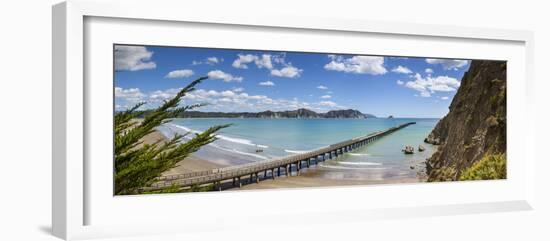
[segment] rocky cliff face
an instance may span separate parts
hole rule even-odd
[[[449,112],[437,125],[424,142],[440,145],[438,149],[426,163],[429,181],[450,180],[457,180],[463,170],[471,166],[484,156],[490,154],[506,153],[506,61],[478,61],[474,60],[462,79],[461,84],[449,108]]]
[[[365,114],[364,114],[357,110],[349,109],[347,110],[335,110],[329,111],[326,113],[321,115],[325,118],[365,118],[369,117]]]

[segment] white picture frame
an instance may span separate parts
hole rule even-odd
[[[224,229],[251,218],[260,220],[253,225],[291,225],[303,222],[339,222],[351,220],[359,220],[521,210],[531,210],[533,205],[535,162],[533,129],[528,127],[522,136],[518,135],[520,126],[533,126],[525,116],[530,116],[533,64],[533,34],[529,31],[489,29],[404,23],[375,22],[347,19],[304,18],[279,15],[248,16],[225,14],[205,15],[192,3],[179,1],[139,2],[111,1],[107,2],[72,0],[53,6],[53,119],[52,218],[53,234],[64,239],[79,239],[117,236],[201,231],[207,228]],[[149,22],[149,30],[162,32],[163,25],[174,27],[197,24],[230,30],[249,32],[251,36],[260,31],[275,34],[310,33],[344,35],[349,34],[368,35],[374,38],[384,36],[395,39],[409,39],[413,41],[441,41],[444,46],[457,45],[457,51],[448,53],[454,57],[483,58],[483,51],[476,53],[459,51],[461,48],[488,49],[499,44],[510,46],[509,50],[499,52],[496,47],[484,53],[511,62],[509,75],[517,77],[510,81],[510,100],[507,107],[516,115],[509,125],[509,157],[513,174],[505,181],[468,182],[451,184],[441,183],[426,185],[402,185],[286,190],[235,192],[226,194],[212,193],[193,195],[149,195],[145,197],[103,197],[103,201],[96,199],[86,173],[96,165],[88,160],[90,152],[86,137],[90,131],[85,124],[100,116],[90,114],[94,106],[89,105],[86,94],[89,89],[104,88],[87,82],[86,68],[94,68],[94,60],[87,60],[86,35],[98,33],[93,40],[109,42],[115,41],[116,36],[108,36],[98,27],[91,30],[86,28],[86,22],[95,19],[110,19],[121,24],[104,21],[100,24],[112,24],[113,28],[131,28],[124,23],[139,24]],[[458,194],[470,192],[480,193],[480,197],[454,198],[452,194],[440,200],[426,200],[412,198],[408,201],[399,200],[395,201],[372,198],[370,207],[353,206],[360,201],[349,201],[349,206],[318,211],[320,206],[313,205],[299,209],[279,197],[292,197],[298,200],[324,200],[329,194],[334,202],[349,200],[351,193],[364,195],[400,198],[421,195],[429,196],[450,189]],[[248,211],[213,208],[208,213],[209,219],[202,218],[200,212],[189,212],[186,218],[158,212],[172,209],[176,213],[186,205],[213,205],[215,200],[221,200],[237,207],[246,199],[252,198],[263,200],[277,200],[282,205],[280,209],[263,211],[258,205],[248,204]],[[125,40],[146,44],[175,44],[167,42],[158,42],[154,39],[138,39],[141,35],[128,33]],[[150,206],[157,202],[161,208],[132,215],[132,210]],[[90,222],[90,216],[102,217]],[[227,222],[229,214],[235,223]],[[386,49],[385,54],[398,53]],[[112,223],[105,219],[112,215]],[[208,45],[217,45],[214,39]],[[330,214],[331,219],[320,218]],[[294,220],[285,219],[291,214]],[[412,51],[410,55],[423,54]],[[296,49],[306,48],[297,44]],[[181,13],[180,9],[186,9],[185,14]],[[101,187],[107,184],[93,184]]]

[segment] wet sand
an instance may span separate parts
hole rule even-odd
[[[421,179],[412,177],[403,178],[403,177],[396,178],[380,179],[367,180],[363,179],[339,179],[327,178],[324,174],[327,170],[321,167],[312,167],[308,169],[303,169],[298,176],[295,171],[292,176],[287,177],[286,175],[277,176],[273,180],[269,174],[265,179],[260,175],[261,180],[259,183],[245,184],[239,189],[238,187],[229,189],[230,190],[249,190],[268,189],[291,188],[320,187],[350,186],[355,185],[367,185],[386,184],[409,183],[416,183],[423,182]]]

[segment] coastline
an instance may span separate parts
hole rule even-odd
[[[191,153],[191,155],[182,160],[178,162],[177,166],[163,173],[163,176],[181,174],[198,171],[203,171],[210,170],[218,168],[225,167],[226,166],[206,160],[195,155]],[[155,130],[155,131],[146,136],[142,140],[144,144],[151,144],[160,140],[162,142],[166,141],[169,139],[163,134],[159,130]]]
[[[262,181],[248,185],[247,180],[243,179],[243,186],[240,188],[232,186],[226,183],[224,190],[247,190],[270,189],[300,188],[315,187],[333,187],[342,186],[365,185],[395,184],[404,183],[420,183],[425,181],[421,177],[408,174],[400,175],[387,175],[387,173],[373,171],[367,177],[364,173],[360,173],[337,170],[319,165],[315,165],[302,171],[298,177],[293,172],[293,176],[287,177],[283,175],[279,176],[274,179],[270,177],[260,177]],[[235,165],[237,163],[229,163],[221,162],[214,157],[218,155],[227,155],[227,153],[221,153],[214,148],[202,147],[200,157],[195,153],[179,162],[177,167],[163,173],[164,176],[181,174],[198,171],[203,171]],[[159,140],[169,140],[161,130],[156,130],[144,138],[144,143],[152,143]],[[419,167],[418,162],[408,162],[412,166]],[[204,156],[215,158],[210,160]],[[359,174],[359,178],[353,174]]]
[[[349,158],[356,158],[364,154],[357,154],[355,155],[351,154],[346,154],[336,159],[327,161],[303,170],[298,177],[295,172],[290,176],[281,175],[273,179],[268,175],[267,177],[260,176],[261,182],[249,184],[248,178],[244,178],[242,188],[234,187],[228,183],[223,184],[223,190],[245,190],[278,189],[320,187],[355,186],[370,185],[392,184],[409,183],[421,183],[426,181],[422,175],[414,175],[421,169],[420,160],[406,160],[404,164],[401,168],[390,167],[392,171],[386,171],[378,165],[374,166],[345,166],[334,167],[334,162],[347,163]],[[163,173],[162,176],[168,176],[200,171],[206,171],[230,166],[243,164],[258,161],[251,159],[251,157],[241,155],[211,146],[204,146],[197,152],[178,162],[177,166]],[[163,142],[168,140],[171,136],[171,132],[164,126],[156,129],[151,133],[142,139],[143,144],[150,144],[158,141]],[[358,164],[363,164],[361,160]]]

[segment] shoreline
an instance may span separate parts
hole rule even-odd
[[[340,171],[316,165],[303,170],[299,176],[289,176],[291,177],[281,176],[271,180],[271,177],[262,177],[260,183],[251,183],[252,185],[247,185],[249,183],[243,179],[244,185],[240,188],[225,184],[223,190],[247,190],[270,189],[300,188],[315,187],[327,187],[350,186],[390,184],[409,183],[419,183],[426,182],[420,176],[400,175],[385,175],[381,173],[372,172],[372,177],[353,178],[354,171]],[[167,171],[162,174],[164,176],[181,174],[198,171],[205,171],[235,165],[230,163],[225,163],[200,157],[195,153],[179,162],[177,167]],[[156,130],[144,138],[144,143],[152,143],[159,140],[169,140],[160,130]],[[331,177],[331,175],[336,175],[336,177]],[[343,173],[349,173],[344,176]]]
[[[164,176],[181,174],[199,171],[203,171],[210,170],[218,168],[226,167],[226,165],[223,165],[206,160],[195,155],[193,153],[184,159],[178,162],[177,166],[167,171],[162,174]],[[157,141],[165,142],[169,139],[157,129],[155,131],[146,136],[142,139],[144,144],[151,144]]]

